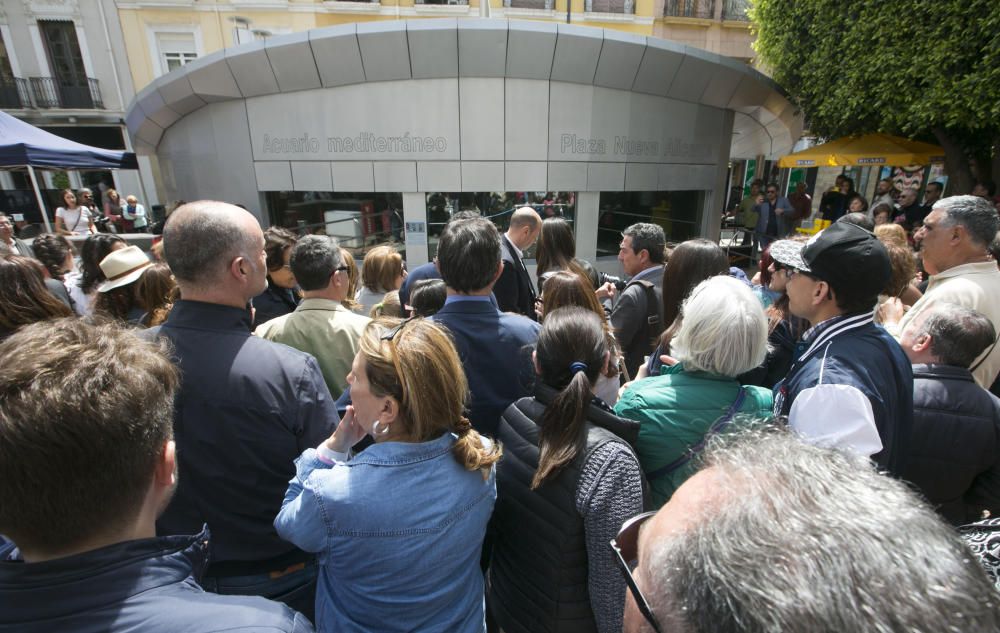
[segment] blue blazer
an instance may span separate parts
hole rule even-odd
[[[500,312],[491,302],[461,300],[448,303],[430,319],[448,328],[453,337],[468,380],[471,395],[469,403],[469,419],[476,430],[491,437],[495,436],[500,416],[509,405],[522,397],[531,395],[534,379],[531,354],[540,329],[539,324],[523,316]]]

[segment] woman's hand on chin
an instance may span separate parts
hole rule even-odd
[[[358,421],[355,415],[354,407],[349,405],[347,408],[344,416],[333,433],[326,441],[327,448],[333,451],[345,453],[353,446],[359,442],[367,433]]]

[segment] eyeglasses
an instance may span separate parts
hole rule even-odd
[[[341,266],[334,269],[333,274],[336,274],[337,272],[348,271],[350,270],[350,268],[346,266]]]
[[[656,514],[656,510],[640,514],[630,519],[623,524],[616,537],[610,541],[610,545],[615,554],[620,569],[625,578],[627,585],[640,612],[656,633],[663,633],[651,610],[649,605],[635,581],[632,573],[636,566],[638,553],[638,536],[642,525],[649,519]]]

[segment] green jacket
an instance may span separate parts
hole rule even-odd
[[[681,457],[694,445],[699,443],[713,424],[727,412],[736,399],[740,385],[735,379],[701,372],[688,372],[679,364],[672,367],[664,367],[661,375],[640,380],[634,383],[623,394],[613,409],[618,416],[640,422],[641,426],[636,451],[641,467],[647,476]],[[654,508],[658,508],[668,501],[676,489],[697,470],[695,459],[666,475],[649,479]],[[738,412],[746,417],[738,417],[737,422],[744,419],[771,417],[772,395],[769,389],[746,385],[746,396]],[[726,430],[733,428],[731,424],[726,426]]]

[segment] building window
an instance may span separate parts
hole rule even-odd
[[[85,66],[74,23],[70,21],[39,21],[38,26],[45,48],[52,74],[51,78],[33,78],[36,102],[43,107],[53,107],[89,109],[95,107],[100,100],[95,81],[92,89],[91,80],[87,77]]]
[[[635,192],[600,192],[599,208],[597,256],[617,256],[621,239],[621,232],[630,225],[641,222],[658,224],[663,228],[668,242],[680,242],[697,237],[700,233],[701,214],[706,192],[697,190],[681,191]]]
[[[156,34],[157,45],[160,57],[161,72],[165,74],[179,68],[192,61],[198,57],[194,32],[161,32]]]
[[[473,211],[491,220],[501,233],[506,232],[511,214],[517,209],[524,206],[532,206],[543,219],[550,217],[562,217],[575,227],[576,196],[574,192],[473,192],[457,193],[433,192],[426,194],[428,242],[429,257],[433,259],[436,253],[438,239],[445,226],[452,216],[461,211]],[[534,258],[535,246],[532,246],[523,253],[526,259]]]
[[[6,45],[4,41],[2,32],[0,32],[0,81],[4,84],[14,84],[14,75]]]

